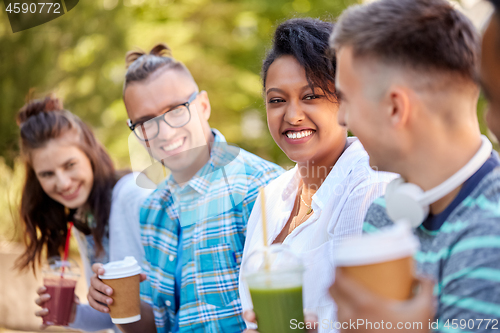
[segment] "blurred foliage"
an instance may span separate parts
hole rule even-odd
[[[18,201],[18,195],[22,180],[22,166],[14,160],[18,153],[17,141],[18,129],[15,122],[16,112],[24,103],[30,88],[36,88],[34,97],[39,97],[49,92],[54,92],[63,99],[67,109],[77,114],[94,128],[97,135],[107,148],[118,167],[130,167],[127,139],[130,132],[125,123],[127,116],[121,97],[125,71],[124,56],[127,51],[138,47],[148,51],[157,42],[165,42],[172,48],[174,56],[186,64],[202,89],[208,92],[212,106],[211,125],[222,131],[228,141],[286,167],[292,164],[275,144],[267,130],[259,73],[262,61],[276,25],[289,18],[308,16],[332,21],[349,5],[360,2],[356,0],[215,0],[96,0],[81,1],[73,10],[50,22],[22,32],[12,33],[4,7],[0,5],[0,116],[0,178],[0,207],[4,213],[0,217],[0,227],[4,228],[13,222],[10,212]],[[482,114],[485,102],[483,98],[479,105],[479,116],[483,133],[487,131]]]
[[[14,169],[7,166],[4,159],[0,157],[0,210],[2,213],[0,216],[0,241],[3,239],[9,241],[22,241],[22,233],[23,231],[19,219],[18,213],[21,193],[24,177],[24,168],[20,160],[16,159],[14,163]]]
[[[274,143],[267,129],[259,75],[261,63],[276,25],[289,18],[308,16],[331,20],[349,5],[359,1],[353,0],[296,0],[292,1],[274,0],[217,0],[98,0],[81,2],[72,10],[51,22],[13,34],[4,7],[0,5],[0,130],[0,208],[4,214],[0,215],[0,235],[9,238],[21,239],[19,227],[15,229],[20,190],[23,179],[23,166],[15,159],[18,155],[16,113],[25,102],[29,92],[33,88],[32,98],[41,97],[50,92],[54,92],[63,99],[65,108],[78,115],[93,127],[97,136],[107,148],[118,167],[130,167],[127,139],[130,132],[125,122],[127,117],[122,98],[122,87],[125,70],[124,56],[127,51],[138,47],[147,51],[157,42],[165,42],[172,48],[174,56],[186,64],[202,89],[208,92],[212,106],[211,126],[221,130],[229,142],[235,143],[243,148],[282,165],[292,164]]]
[[[0,153],[11,167],[17,152],[17,139],[18,129],[15,123],[15,114],[23,104],[30,88],[35,88],[35,98],[52,91],[64,99],[65,107],[93,126],[99,138],[106,146],[119,167],[129,167],[127,137],[130,133],[125,124],[127,117],[121,97],[123,77],[125,72],[124,57],[126,51],[138,47],[148,51],[156,43],[165,42],[172,48],[174,56],[186,64],[202,89],[208,91],[212,106],[211,125],[221,130],[228,140],[263,157],[281,164],[292,164],[272,140],[265,126],[257,133],[245,133],[253,130],[241,127],[247,113],[260,115],[261,120],[265,123],[264,105],[262,100],[259,74],[261,63],[275,27],[280,22],[292,17],[310,16],[331,20],[349,5],[359,1],[353,0],[296,0],[292,1],[274,0],[214,1],[204,0],[97,0],[80,2],[73,10],[50,22],[31,29],[13,34],[4,10],[0,15],[0,125]]]

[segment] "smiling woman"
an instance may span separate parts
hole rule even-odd
[[[67,221],[74,222],[80,253],[87,279],[89,282],[92,263],[98,261],[119,260],[128,255],[135,256],[138,262],[142,261],[143,252],[139,237],[139,205],[150,192],[136,187],[133,175],[120,176],[115,170],[109,156],[94,136],[90,128],[75,115],[64,109],[58,99],[49,96],[42,100],[35,100],[28,103],[18,113],[21,152],[25,165],[26,177],[21,200],[20,216],[24,226],[26,250],[17,263],[20,269],[31,267],[34,271],[42,259],[42,253],[46,252],[48,257],[61,255],[68,230]],[[72,310],[71,327],[91,331],[114,327],[108,316],[95,312],[87,305],[75,305]],[[45,286],[38,290],[40,297],[35,301],[43,309],[37,312],[37,316],[44,317],[49,313],[44,307],[49,298]]]
[[[92,189],[93,183],[93,173],[91,163],[89,159],[73,142],[75,138],[70,134],[65,134],[58,139],[49,141],[45,147],[33,150],[31,157],[33,169],[42,188],[47,195],[54,200],[71,209],[76,209],[83,206],[86,202]]]
[[[335,90],[335,77],[336,63],[327,55],[329,37],[334,27],[331,23],[313,19],[292,19],[281,24],[276,31],[272,48],[264,61],[262,72],[269,130],[276,143],[290,159],[296,163],[296,167],[270,183],[265,189],[266,205],[268,221],[268,243],[285,243],[302,257],[305,267],[303,290],[304,307],[317,313],[320,323],[327,322],[334,323],[336,318],[336,307],[327,290],[334,277],[334,262],[335,244],[344,239],[361,233],[364,215],[373,200],[384,193],[386,185],[395,175],[373,172],[368,163],[368,155],[356,138],[348,138],[346,129],[337,122],[339,104]],[[260,199],[258,199],[248,222],[247,235],[242,262],[243,267],[250,254],[263,245],[263,236]],[[240,294],[244,311],[252,308],[251,296],[241,283]],[[283,323],[284,327],[289,331],[291,323]],[[260,309],[255,309],[258,318]]]
[[[98,255],[103,251],[102,240],[110,211],[111,201],[110,193],[116,181],[114,168],[111,159],[98,142],[88,126],[72,113],[63,109],[59,100],[48,96],[43,100],[34,101],[25,105],[18,114],[18,123],[20,127],[20,138],[21,152],[26,165],[26,179],[21,201],[21,216],[26,228],[27,242],[27,250],[19,263],[20,267],[33,266],[41,259],[42,247],[47,246],[48,256],[58,255],[64,244],[67,218],[63,207],[71,208],[73,215],[78,208],[83,208],[92,213],[96,225],[89,229],[88,217],[75,221],[75,226],[84,233],[93,234]],[[54,234],[53,228],[61,231]]]
[[[307,78],[305,69],[293,55],[283,55],[274,61],[267,72],[266,85],[266,104],[268,124],[272,137],[278,145],[290,159],[305,167],[310,162],[314,161],[317,167],[321,165],[332,167],[342,152],[346,143],[347,132],[346,128],[339,125],[337,121],[337,115],[338,105],[332,92],[333,88],[333,83],[323,88],[310,84]]]

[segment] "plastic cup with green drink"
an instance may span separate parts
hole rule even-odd
[[[304,322],[303,307],[302,280],[304,268],[300,259],[287,245],[275,244],[253,252],[243,267],[243,276],[250,293],[253,305],[253,310],[257,316],[258,329],[260,333],[274,333],[305,332],[297,328],[295,324]]]

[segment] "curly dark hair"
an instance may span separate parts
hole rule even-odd
[[[282,56],[289,55],[293,56],[305,70],[307,80],[311,88],[318,87],[322,89],[328,97],[333,98],[336,102],[337,98],[334,88],[335,78],[336,62],[335,57],[329,49],[329,38],[334,28],[334,24],[317,19],[309,18],[294,18],[281,23],[277,28],[274,35],[272,48],[267,54],[263,62],[261,74],[264,89],[265,91],[267,74],[270,66],[274,61]]]

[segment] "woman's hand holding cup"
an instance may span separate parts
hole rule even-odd
[[[49,311],[45,306],[48,301],[49,301],[51,296],[47,292],[47,288],[44,286],[42,286],[37,289],[38,298],[35,299],[35,303],[42,308],[41,309],[37,311],[36,310],[35,315],[42,318],[47,315],[48,315]],[[76,315],[76,308],[78,304],[80,304],[79,298],[75,295],[74,303],[72,309],[70,317],[70,322],[71,324],[74,320]],[[48,325],[42,323],[40,327],[41,329],[45,329]]]

